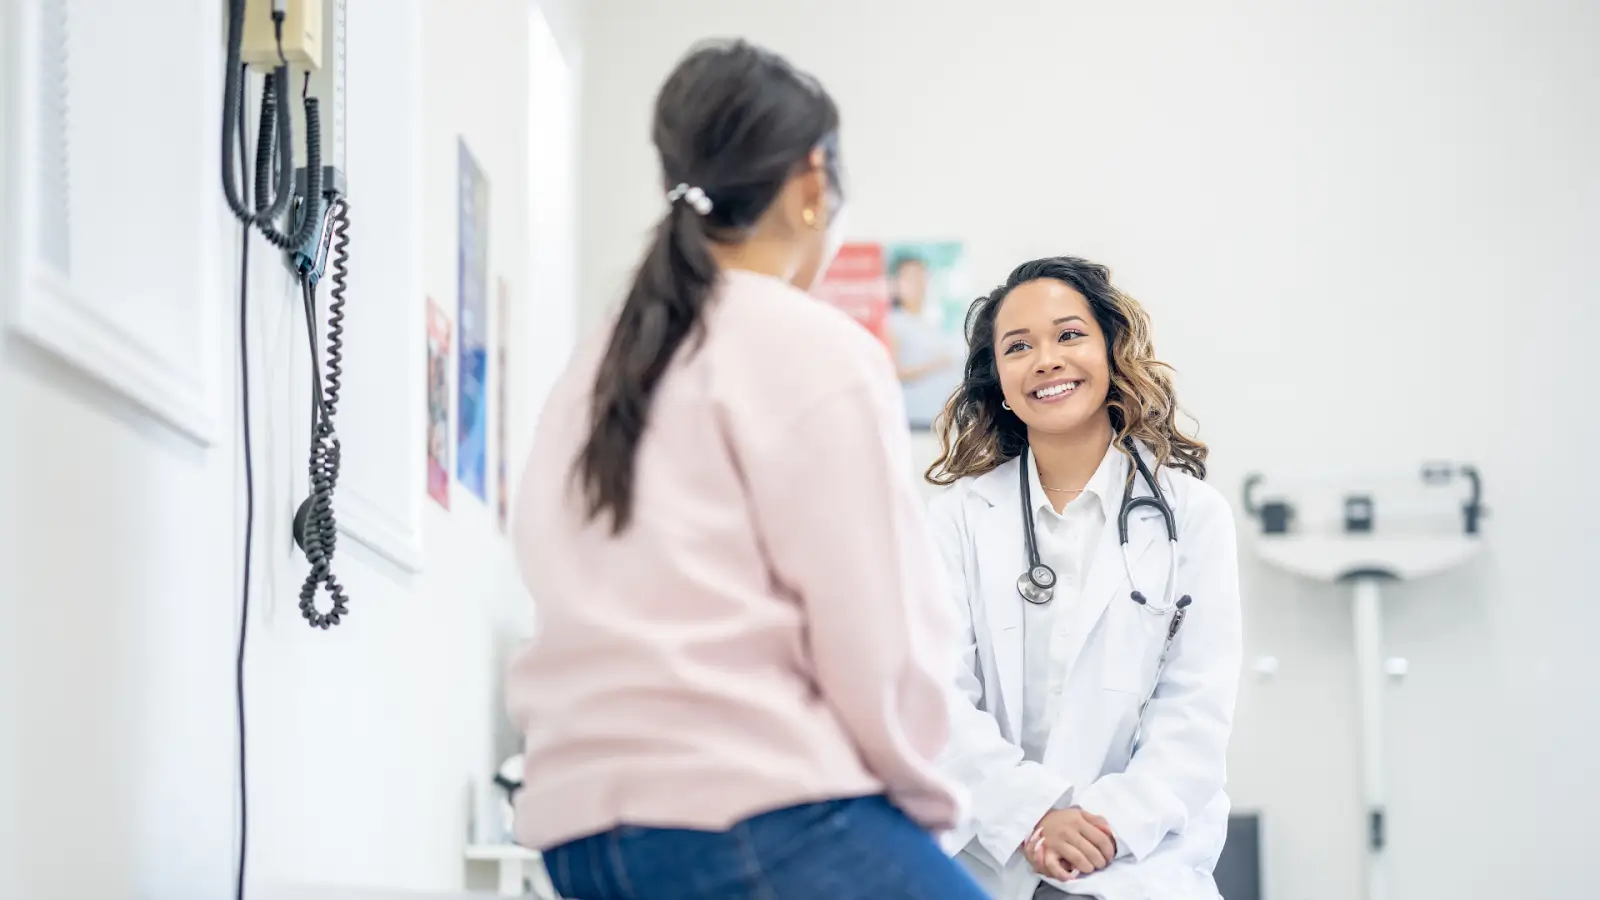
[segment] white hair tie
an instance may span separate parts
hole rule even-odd
[[[713,210],[713,203],[701,188],[681,183],[666,194],[669,204],[675,203],[680,199],[684,199],[699,216],[706,216]]]

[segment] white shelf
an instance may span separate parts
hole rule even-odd
[[[473,861],[487,861],[496,862],[510,860],[529,862],[540,861],[542,857],[538,852],[516,844],[477,844],[467,846],[465,853],[467,859]]]
[[[468,862],[493,864],[497,867],[498,879],[498,891],[501,896],[527,896],[524,885],[531,882],[533,891],[532,896],[544,900],[557,900],[557,896],[544,869],[541,854],[528,848],[513,844],[474,844],[466,847],[464,856]]]

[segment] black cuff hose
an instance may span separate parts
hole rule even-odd
[[[313,359],[313,420],[309,470],[311,493],[302,508],[303,521],[296,524],[303,537],[302,546],[311,568],[300,593],[300,611],[311,626],[324,629],[337,625],[348,612],[348,599],[331,568],[337,540],[337,523],[332,504],[340,470],[341,446],[333,422],[341,392],[344,307],[348,273],[349,220],[347,203],[341,199],[334,202],[329,227],[333,230],[332,267],[325,379],[322,375],[317,351],[314,289],[308,280],[302,284]],[[317,610],[315,596],[324,587],[333,605],[326,614]]]
[[[306,187],[301,203],[295,212],[296,224],[292,233],[286,235],[278,231],[271,221],[263,222],[259,227],[266,239],[281,249],[293,249],[303,246],[314,234],[322,213],[322,193],[321,130],[318,98],[307,96],[304,101],[307,163],[306,168]],[[258,146],[257,163],[257,195],[261,195],[270,187],[264,183],[271,166],[264,165],[260,148],[267,143],[264,139]],[[279,135],[287,133],[288,128],[278,128],[265,111],[271,106],[264,106],[262,130],[264,136],[269,129],[276,128]],[[293,169],[291,162],[289,180],[292,186],[283,192],[287,194],[292,191]],[[281,85],[276,87],[281,95]]]

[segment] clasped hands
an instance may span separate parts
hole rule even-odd
[[[1041,819],[1021,848],[1024,854],[1038,874],[1059,881],[1069,881],[1079,876],[1104,868],[1116,857],[1117,844],[1109,825],[1102,817],[1075,807],[1067,809],[1052,810]]]

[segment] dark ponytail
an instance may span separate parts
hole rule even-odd
[[[817,145],[828,146],[831,183],[838,185],[832,141],[839,125],[836,106],[819,84],[776,55],[742,41],[702,44],[681,62],[663,85],[655,105],[653,140],[661,159],[664,195],[680,184],[699,189],[710,202],[698,209],[688,196],[672,200],[638,269],[612,333],[593,390],[590,431],[576,465],[590,519],[609,513],[613,534],[623,531],[632,521],[636,454],[647,428],[655,390],[686,341],[702,336],[705,309],[719,275],[710,245],[739,242],[768,209],[786,183]]]

